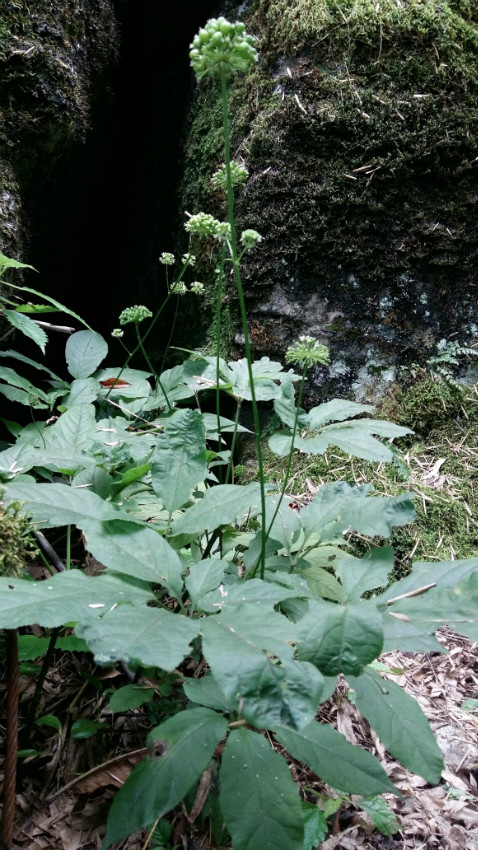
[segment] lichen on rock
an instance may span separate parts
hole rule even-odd
[[[241,226],[255,227],[264,237],[259,250],[245,259],[245,280],[256,354],[278,357],[299,333],[310,333],[331,347],[331,374],[321,370],[310,393],[348,391],[364,369],[373,377],[397,362],[420,358],[432,349],[438,337],[469,339],[476,327],[476,278],[478,234],[474,207],[477,195],[478,8],[469,0],[347,0],[257,0],[244,11],[245,25],[258,39],[260,62],[251,75],[235,79],[231,96],[234,153],[246,162],[250,177],[236,204]],[[183,204],[190,211],[219,212],[207,181],[221,158],[218,94],[212,84],[200,85],[186,145]]]

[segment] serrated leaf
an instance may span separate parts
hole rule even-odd
[[[164,432],[159,435],[151,463],[151,476],[153,489],[161,500],[165,509],[171,513],[183,506],[188,500],[194,487],[205,478],[206,472],[205,429],[201,414],[198,410],[185,409],[177,412],[172,419],[166,421]]]
[[[439,626],[448,625],[456,631],[467,636],[473,641],[478,641],[478,569],[470,575],[452,587],[433,587],[419,595],[410,598],[397,601],[389,610],[389,614],[398,613],[406,616],[412,624],[424,629],[429,633],[434,633]]]
[[[69,372],[73,377],[78,379],[90,377],[95,371],[106,356],[108,352],[108,346],[106,342],[100,334],[87,330],[74,333],[70,336],[66,344],[65,355]]]
[[[71,384],[69,393],[65,395],[62,401],[61,409],[67,409],[79,405],[90,404],[96,400],[98,393],[98,383],[94,378],[83,378],[75,379]]]
[[[386,585],[388,581],[388,575],[392,572],[394,565],[394,551],[391,546],[370,550],[362,559],[352,558],[338,559],[335,568],[336,573],[341,580],[344,592],[348,601],[358,601],[365,592]]]
[[[116,690],[109,698],[109,708],[112,713],[123,712],[137,708],[151,700],[155,693],[154,688],[139,684],[130,684]]]
[[[325,840],[328,830],[326,817],[322,811],[318,809],[316,805],[311,803],[302,803],[302,812],[304,824],[304,841],[303,850],[316,850],[321,844]]]
[[[172,535],[187,534],[201,534],[207,531],[213,531],[221,525],[228,525],[244,514],[260,505],[260,489],[258,484],[254,483],[247,485],[218,485],[206,491],[202,499],[200,499],[179,518],[172,523]]]
[[[308,586],[316,596],[338,602],[345,602],[345,595],[343,589],[339,582],[335,579],[333,575],[320,567],[313,565],[299,571],[299,573],[306,581]],[[309,553],[307,560],[309,560],[309,556],[313,553]]]
[[[15,628],[35,624],[48,628],[60,626],[68,622],[78,622],[97,617],[119,603],[145,604],[154,598],[149,589],[123,580],[114,576],[106,576],[90,577],[76,570],[56,574],[50,578],[40,582],[34,582],[22,579],[0,578],[0,628]]]
[[[48,338],[43,328],[23,313],[12,310],[5,309],[3,312],[10,324],[17,329],[27,337],[34,341],[40,348],[43,354],[45,354],[45,348]]]
[[[72,452],[78,450],[88,452],[95,440],[95,430],[96,426],[95,409],[92,404],[79,404],[70,408],[51,426],[43,432],[42,441],[44,446],[57,452],[68,447]]]
[[[207,708],[196,709],[180,712],[152,730],[148,738],[151,748],[160,752],[159,756],[145,759],[136,766],[117,794],[109,811],[107,831],[102,850],[107,850],[113,842],[120,840],[144,826],[151,825],[180,802],[208,765],[216,747],[227,731],[227,723],[224,718]]]
[[[32,294],[41,298],[56,307],[60,311],[75,318],[85,327],[93,333],[95,333],[86,322],[77,314],[53,298],[32,288],[23,286],[18,286],[6,281],[2,281],[2,284],[18,290]]]
[[[83,529],[85,523],[91,520],[95,522],[103,520],[116,519],[128,520],[127,515],[123,515],[111,505],[92,492],[82,489],[75,489],[65,484],[56,483],[40,484],[33,484],[21,482],[13,482],[7,486],[7,496],[9,500],[24,502],[24,512],[36,522],[40,523],[46,527],[62,526],[71,524]]]
[[[373,411],[373,406],[367,404],[363,404],[343,399],[334,399],[329,402],[324,403],[310,410],[308,416],[308,425],[311,430],[316,430],[333,421],[342,421],[364,413],[368,413]]]
[[[76,634],[85,640],[95,657],[96,663],[104,665],[114,664],[118,661],[137,661],[147,667],[157,667],[169,672],[179,664],[190,651],[189,643],[198,633],[200,624],[178,613],[174,614],[165,609],[149,608],[139,608],[135,610],[122,606],[109,611],[98,621],[84,623],[76,627]]]
[[[372,601],[340,605],[312,599],[309,603],[309,611],[297,625],[299,638],[298,655],[300,659],[311,662],[326,676],[332,676],[340,673],[358,675],[366,665],[380,655],[383,643],[383,620]]]
[[[88,549],[98,561],[115,572],[124,573],[151,583],[161,584],[177,599],[181,598],[183,585],[182,578],[182,563],[177,553],[164,539],[159,533],[150,528],[135,525],[119,519],[102,522],[95,520],[83,520],[81,527],[86,537]]]
[[[347,675],[347,680],[356,693],[356,705],[373,728],[384,745],[403,765],[432,784],[438,784],[443,768],[443,758],[426,718],[417,702],[395,683],[386,679],[369,669],[365,674],[358,677]]]
[[[368,814],[374,826],[384,835],[394,835],[400,828],[400,824],[395,815],[388,807],[386,800],[383,797],[375,796],[371,798],[362,798],[358,804],[360,808]]]
[[[299,794],[285,760],[273,750],[263,737],[247,729],[238,729],[230,734],[223,752],[220,774],[220,804],[235,850],[303,850],[304,832]]]
[[[217,683],[212,675],[208,674],[200,679],[188,678],[183,683],[183,689],[188,699],[197,704],[224,712],[229,712],[226,699],[222,690]]]
[[[314,534],[324,543],[335,543],[341,540],[342,536],[346,531],[351,530],[370,536],[389,536],[394,526],[407,524],[413,520],[415,516],[412,499],[407,492],[394,497],[371,496],[372,488],[368,485],[355,486],[342,482],[334,482],[322,486],[310,504],[303,508],[300,516],[306,539]]]
[[[237,607],[230,611],[223,610],[219,617],[209,619],[203,623],[203,650],[215,679],[221,688],[228,703],[232,706],[241,705],[241,714],[258,728],[270,728],[278,724],[297,728],[308,723],[315,715],[323,686],[323,678],[310,664],[303,665],[293,660],[290,646],[285,641],[293,639],[293,624],[288,625],[287,619],[273,611],[264,611],[263,605],[251,611],[252,605]],[[267,650],[282,660],[280,665],[268,655]]]
[[[8,257],[1,252],[0,253],[0,276],[3,275],[4,271],[9,268],[13,268],[17,269],[24,268],[28,268],[36,271],[33,266],[23,263]],[[20,287],[14,287],[17,288],[22,288]]]
[[[306,763],[315,773],[320,778],[333,787],[352,794],[373,794],[396,790],[377,760],[368,752],[348,743],[344,736],[328,725],[318,723],[314,721],[306,727],[298,731],[289,729],[280,729],[275,732],[277,738],[293,757]]]
[[[189,569],[189,574],[185,581],[186,588],[190,596],[193,606],[197,607],[198,603],[202,596],[216,589],[223,580],[226,568],[228,567],[228,562],[223,560],[209,558],[192,565]]]

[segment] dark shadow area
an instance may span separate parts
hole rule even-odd
[[[153,309],[164,296],[164,274],[157,260],[162,251],[171,250],[176,213],[176,188],[179,177],[181,136],[192,82],[188,55],[190,43],[196,31],[214,13],[216,4],[208,0],[176,0],[169,4],[156,0],[130,0],[117,5],[122,36],[118,65],[108,72],[108,78],[98,81],[93,93],[91,127],[86,139],[56,171],[39,197],[31,199],[31,251],[28,259],[40,272],[40,276],[30,274],[27,284],[44,291],[68,305],[107,337],[118,323],[117,316],[125,306],[142,302]]]

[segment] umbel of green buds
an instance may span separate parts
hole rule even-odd
[[[185,224],[185,228],[187,232],[201,238],[206,238],[216,236],[217,232],[217,227],[220,223],[212,215],[202,212],[192,215]]]
[[[287,349],[285,357],[287,363],[296,363],[306,369],[316,364],[325,365],[329,364],[329,353],[327,348],[312,337],[303,335],[298,338],[300,339]]]
[[[136,305],[124,309],[120,315],[119,320],[120,325],[124,325],[130,323],[138,323],[147,318],[152,318],[152,312],[144,306],[140,305]]]
[[[198,80],[207,75],[214,77],[229,76],[239,71],[247,72],[257,60],[257,52],[253,45],[254,39],[245,32],[245,25],[239,22],[230,23],[223,16],[216,19],[210,19],[194,38],[190,51],[191,64]]]
[[[251,250],[262,240],[262,236],[256,231],[252,229],[247,229],[242,232],[241,237],[241,242],[246,250]]]
[[[230,161],[231,182],[233,186],[245,183],[248,177],[248,171],[244,166],[235,160]],[[211,180],[212,184],[215,189],[221,189],[225,190],[227,186],[227,177],[226,166],[224,163],[212,176]]]

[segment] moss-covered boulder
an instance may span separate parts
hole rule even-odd
[[[235,80],[231,96],[234,153],[246,163],[251,176],[236,206],[242,225],[256,228],[264,237],[259,249],[248,257],[245,274],[252,334],[256,354],[278,357],[300,333],[310,333],[330,346],[332,365],[327,374],[316,372],[311,392],[347,391],[372,376],[392,379],[394,364],[427,356],[439,339],[469,339],[478,336],[476,309],[478,226],[475,206],[478,193],[476,139],[478,135],[478,6],[471,0],[258,0],[246,5],[243,17],[249,31],[257,36],[261,61],[250,77]],[[182,206],[189,211],[220,212],[208,179],[222,159],[218,89],[208,82],[200,84],[192,112],[186,148]]]
[[[0,198],[0,250],[18,259],[28,259],[25,241],[28,231],[30,209],[23,202],[48,191],[48,185],[61,158],[75,155],[75,146],[82,142],[88,129],[95,87],[100,86],[115,62],[118,36],[114,1],[108,0],[3,0],[0,24]]]

